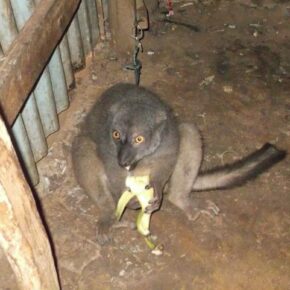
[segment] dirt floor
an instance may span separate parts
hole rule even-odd
[[[93,59],[89,57],[86,69],[77,74],[77,88],[71,91],[71,107],[61,115],[61,130],[49,138],[50,148],[48,156],[39,163],[41,182],[36,188],[53,242],[62,289],[195,289],[199,290],[212,289],[290,289],[290,161],[289,157],[257,179],[239,188],[192,194],[193,198],[213,201],[222,210],[215,219],[204,215],[195,222],[189,222],[184,215],[165,200],[161,210],[152,216],[152,231],[165,246],[163,256],[155,256],[150,253],[142,237],[135,231],[128,228],[114,228],[111,242],[102,248],[96,240],[97,209],[77,184],[73,175],[70,152],[72,140],[79,130],[79,126],[86,114],[103,90],[120,81],[133,81],[133,72],[123,70],[124,59],[116,57],[106,44],[100,44]],[[140,58],[143,64],[141,84],[153,90],[172,105],[180,120],[194,121],[201,130],[204,140],[205,155],[203,168],[229,163],[269,142],[290,151],[290,45],[289,41],[290,1],[276,0],[221,1],[208,0],[204,1],[174,1],[175,14],[171,21],[181,22],[185,25],[155,21],[151,32],[147,32],[143,41],[144,51]],[[0,289],[16,289],[15,282],[9,271],[6,261],[1,257]],[[124,218],[133,221],[137,213],[127,211]]]

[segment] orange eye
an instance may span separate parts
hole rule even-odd
[[[114,130],[112,134],[112,137],[116,140],[120,140],[120,133],[116,130]]]
[[[145,138],[142,136],[140,135],[136,137],[134,141],[135,141],[136,144],[140,144],[140,143],[144,142]]]

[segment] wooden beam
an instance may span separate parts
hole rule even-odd
[[[19,289],[28,290],[26,289],[34,290],[38,289],[51,290],[56,290],[60,289],[49,242],[35,204],[32,193],[25,179],[6,128],[0,115],[0,213],[0,243],[15,275],[18,283]]]
[[[33,87],[57,44],[65,31],[79,5],[80,0],[46,0],[39,3],[31,17],[20,32],[18,36],[11,46],[9,53],[1,64],[0,69],[0,104],[6,120],[10,124],[12,124]]]

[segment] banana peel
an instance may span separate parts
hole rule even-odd
[[[124,211],[127,204],[133,197],[137,197],[141,207],[141,209],[138,215],[136,224],[138,230],[142,235],[147,236],[150,234],[150,229],[149,231],[151,214],[145,212],[146,207],[149,205],[149,201],[153,198],[154,192],[153,188],[147,188],[149,181],[149,176],[128,176],[126,179],[126,186],[128,189],[121,196],[118,202],[116,210],[116,216],[119,221]]]
[[[136,197],[140,203],[141,209],[138,215],[136,223],[138,232],[144,236],[146,243],[151,250],[156,250],[156,246],[152,240],[150,233],[150,224],[151,214],[146,213],[145,210],[154,196],[154,189],[149,187],[148,188],[149,182],[149,176],[128,176],[125,182],[127,189],[121,196],[118,202],[115,213],[118,220],[120,220],[128,202],[134,197]]]
[[[115,213],[117,220],[120,220],[123,213],[126,207],[126,206],[131,199],[135,196],[135,194],[128,190],[124,192],[123,193],[120,198],[118,202],[117,207]]]

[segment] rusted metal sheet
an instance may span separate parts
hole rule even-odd
[[[61,58],[62,60],[65,76],[67,87],[68,90],[73,88],[75,85],[75,80],[72,66],[69,48],[68,42],[67,35],[65,35],[62,40],[59,47],[60,47]]]
[[[36,99],[37,105],[42,123],[45,136],[47,136],[58,130],[59,124],[57,114],[56,107],[53,95],[50,77],[47,67],[43,72],[42,76],[35,88],[34,92]]]
[[[37,109],[35,105],[34,97],[30,96],[22,111],[22,114],[17,119],[12,129],[18,148],[21,153],[22,159],[32,182],[34,183],[38,182],[38,175],[34,161],[38,160],[47,153],[47,145],[42,131],[42,127],[39,116],[35,112]],[[9,48],[17,35],[17,29],[13,13],[12,12],[12,7],[8,3],[1,0],[0,7],[2,12],[0,22],[5,25],[1,26],[0,41],[5,49],[6,54],[9,50]],[[24,124],[24,123],[26,124],[26,129]],[[30,140],[28,136],[31,136]]]
[[[85,55],[88,55],[92,50],[92,45],[91,36],[90,25],[89,21],[88,8],[86,3],[87,2],[83,0],[80,5],[77,15],[79,23],[81,34],[82,42]]]
[[[54,97],[53,93],[53,89],[48,69],[45,69],[41,76],[39,81],[36,86],[35,89],[36,102],[39,110],[44,132],[46,136],[56,131],[59,127]],[[31,0],[10,0],[18,30],[20,31],[24,27],[26,22],[29,20],[33,13],[34,7],[34,2]],[[59,78],[59,75],[56,74],[56,77]],[[29,142],[32,143],[33,139]],[[61,66],[61,62],[59,61],[59,62]]]
[[[13,125],[13,132],[24,162],[33,184],[37,184],[38,178],[35,163],[47,154],[47,143],[45,137],[59,129],[59,123],[57,114],[66,109],[69,103],[67,89],[73,87],[75,83],[73,68],[78,69],[85,65],[85,56],[92,51],[99,37],[99,29],[97,5],[96,0],[83,0],[69,27],[67,35],[64,35],[59,45],[50,56],[55,46],[51,46],[51,41],[57,42],[54,32],[60,37],[60,31],[55,27],[57,22],[64,29],[64,23],[69,23],[67,13],[73,14],[73,7],[76,9],[79,1],[71,0],[69,4],[63,0],[48,0],[44,1],[38,0],[0,0],[0,103],[8,121],[11,125],[20,110],[20,114]],[[50,60],[47,68],[43,69],[46,63],[45,58]],[[61,13],[58,6],[63,7],[65,13]],[[41,76],[36,77],[36,71],[42,72]],[[28,100],[24,103],[26,96],[30,93]],[[42,30],[38,29],[42,24]],[[30,92],[34,86],[34,92]],[[99,6],[102,1],[98,1]],[[39,80],[36,84],[37,77]]]
[[[65,77],[63,66],[60,53],[59,47],[57,47],[53,54],[49,63],[48,66],[51,78],[52,84],[57,113],[59,113],[63,111],[68,108],[69,104],[69,98],[68,98],[66,82]]]
[[[25,105],[21,115],[22,115],[23,120],[26,131],[29,139],[35,162],[39,161],[43,157],[47,154],[48,148],[43,129],[37,106],[34,94],[31,94]]]
[[[100,39],[104,40],[105,38],[105,19],[103,5],[103,1],[101,0],[96,0],[96,4],[98,17],[99,23],[99,31]],[[114,1],[114,3],[119,3],[116,1]]]
[[[11,5],[9,0],[0,0],[0,41],[1,47],[3,50],[3,52],[7,52],[10,46],[16,37],[17,35],[17,29],[13,14]]]
[[[72,65],[75,70],[79,70],[85,66],[85,58],[83,50],[82,40],[80,30],[79,23],[78,19],[76,15],[71,23],[69,28],[67,32],[68,41],[70,52]]]
[[[96,46],[97,42],[99,39],[99,25],[97,9],[96,2],[95,0],[85,0],[87,4],[88,10],[89,19],[90,23],[91,38],[92,44],[92,48],[94,48]]]
[[[10,0],[13,11],[14,16],[18,30],[21,30],[29,18],[31,17],[33,9],[34,9],[34,2],[31,0]]]
[[[29,141],[24,124],[22,117],[23,116],[18,116],[12,128],[13,135],[17,145],[18,150],[24,163],[32,183],[37,185],[39,177],[34,159],[33,153],[31,149]]]
[[[48,65],[52,86],[57,112],[58,113],[67,109],[69,104],[69,100],[67,90],[66,83],[62,61],[61,59],[59,47],[57,47],[54,51]],[[11,1],[16,1],[27,2],[27,6],[29,5],[30,12],[32,15],[34,8],[33,4],[31,7],[30,2],[33,0],[13,0]],[[38,4],[42,1],[40,0],[35,0],[35,3]]]

